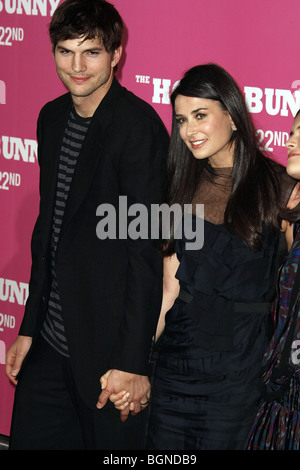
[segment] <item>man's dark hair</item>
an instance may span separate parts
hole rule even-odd
[[[113,5],[104,0],[65,0],[54,12],[49,28],[49,32],[53,53],[58,42],[71,39],[81,38],[85,40],[101,39],[107,52],[112,53],[120,47],[124,28],[123,21],[120,15]]]

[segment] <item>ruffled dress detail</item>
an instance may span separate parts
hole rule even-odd
[[[276,240],[263,227],[263,246],[259,252],[254,252],[238,237],[227,230],[223,222],[224,212],[230,191],[231,169],[222,169],[221,173],[209,174],[201,186],[197,201],[204,204],[204,243],[202,249],[195,251],[186,249],[186,239],[177,240],[176,253],[180,263],[176,276],[179,280],[181,291],[173,306],[166,314],[166,326],[160,341],[152,388],[148,440],[148,449],[177,450],[243,449],[258,409],[260,395],[258,387],[258,378],[262,360],[268,341],[267,323],[266,319],[270,311],[270,304],[267,299]]]

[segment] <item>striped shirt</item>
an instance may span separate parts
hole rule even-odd
[[[56,195],[54,210],[50,251],[51,251],[51,267],[52,281],[47,313],[41,333],[46,340],[60,353],[68,357],[69,355],[67,340],[64,327],[62,307],[61,305],[59,288],[56,275],[55,260],[55,256],[60,234],[63,217],[70,188],[78,157],[90,123],[90,118],[83,118],[77,115],[74,109],[72,109],[69,118],[65,132],[61,149],[58,172]]]

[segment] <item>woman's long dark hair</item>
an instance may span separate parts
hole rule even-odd
[[[272,229],[279,224],[278,212],[279,208],[279,181],[276,169],[277,164],[262,154],[257,147],[257,141],[255,131],[242,93],[233,78],[222,68],[215,64],[205,64],[194,67],[187,71],[172,94],[171,99],[173,110],[173,118],[168,163],[168,174],[169,178],[168,191],[168,204],[178,203],[182,205],[191,203],[198,187],[202,172],[207,163],[207,159],[199,160],[195,158],[180,137],[178,124],[175,119],[174,108],[176,97],[180,95],[215,100],[229,113],[237,128],[232,135],[234,146],[233,181],[232,190],[228,202],[224,217],[225,226],[232,232],[238,235],[254,250],[260,250],[262,238],[262,222],[265,222],[268,228]],[[174,241],[171,237],[166,246],[165,255],[174,252]]]

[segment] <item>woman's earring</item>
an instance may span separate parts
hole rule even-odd
[[[233,131],[236,131],[237,129],[237,128],[235,124],[231,124],[233,125],[231,126]]]

